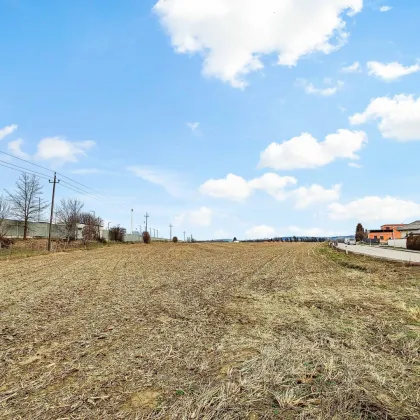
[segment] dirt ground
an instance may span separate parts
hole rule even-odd
[[[5,419],[293,419],[420,419],[420,268],[339,253],[319,244],[268,244],[169,244],[131,245],[0,261],[0,418]]]

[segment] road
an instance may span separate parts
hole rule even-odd
[[[349,252],[351,252],[377,257],[394,260],[410,262],[416,262],[420,263],[420,253],[398,250],[388,249],[372,246],[350,245],[340,244],[337,246],[341,249],[348,249]]]

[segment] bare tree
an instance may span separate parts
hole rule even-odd
[[[9,191],[5,190],[9,197],[11,205],[11,214],[24,222],[24,239],[27,239],[28,229],[28,222],[34,220],[49,206],[46,202],[41,200],[42,190],[42,186],[38,177],[26,173],[22,173],[16,183],[16,193],[10,193]]]
[[[96,240],[100,238],[100,227],[103,223],[103,221],[100,217],[96,217],[90,213],[85,212],[80,214],[80,223],[85,225],[82,232],[83,238],[85,241]]]
[[[84,205],[79,199],[62,199],[58,208],[56,212],[56,216],[58,224],[61,225],[60,228],[68,241],[77,239],[77,227],[80,222],[82,211]]]
[[[126,234],[126,229],[119,226],[113,226],[109,231],[109,240],[111,241],[120,242],[124,242],[124,238]]]
[[[10,227],[7,221],[11,214],[10,203],[5,197],[1,196],[0,197],[0,240],[6,235]]]

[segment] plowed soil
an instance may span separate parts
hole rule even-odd
[[[318,244],[179,244],[129,245],[0,261],[0,419],[23,419],[307,419],[420,419],[420,268],[343,254]]]

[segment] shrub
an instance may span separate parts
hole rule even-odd
[[[172,240],[175,244],[176,242],[177,244],[178,240],[177,236],[174,236]]]
[[[150,244],[151,242],[151,237],[149,233],[150,232],[144,231],[142,234],[143,242],[146,244]]]
[[[407,238],[407,249],[420,251],[420,235],[409,235]]]
[[[10,246],[14,244],[14,240],[9,238],[1,238],[0,236],[0,248],[6,248],[6,249],[10,248]]]
[[[119,226],[113,226],[109,231],[109,240],[117,242],[124,242],[124,238],[126,234],[126,229]]]

